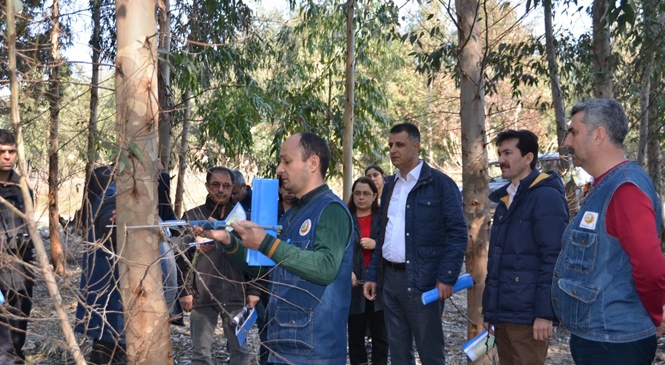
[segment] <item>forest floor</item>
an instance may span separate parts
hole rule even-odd
[[[60,323],[56,320],[56,313],[43,281],[41,280],[36,283],[33,298],[34,305],[28,330],[28,338],[24,349],[28,358],[28,364],[60,365],[72,363],[65,349]],[[461,291],[446,302],[442,322],[445,335],[445,343],[446,363],[450,365],[467,364],[467,359],[461,347],[466,340],[467,328],[467,304],[466,291]],[[64,306],[72,323],[77,305],[75,294],[79,284],[80,268],[74,254],[68,263],[72,275],[57,277]],[[185,316],[186,326],[171,326],[173,356],[175,364],[189,364],[191,359],[191,341],[189,331],[189,317]],[[563,328],[557,328],[550,344],[547,360],[547,364],[558,365],[573,364],[568,343],[569,334]],[[215,364],[226,364],[228,360],[224,335],[220,324],[217,329],[213,350],[213,360]],[[654,364],[665,364],[665,337],[659,340],[658,350]],[[252,349],[258,353],[259,341],[256,326],[248,337]],[[479,364],[499,364],[498,357],[494,351]],[[78,337],[79,343],[83,345],[84,351],[88,353],[90,344],[82,337]],[[42,236],[48,249],[47,231],[42,231]],[[70,249],[76,247],[75,243],[70,245]],[[256,359],[252,365],[259,363]]]

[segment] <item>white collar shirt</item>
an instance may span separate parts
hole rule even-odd
[[[406,242],[405,221],[406,210],[407,208],[406,204],[408,195],[418,181],[423,165],[422,159],[418,165],[409,172],[404,179],[399,171],[396,175],[395,180],[395,185],[391,196],[387,214],[387,219],[386,231],[382,250],[383,258],[394,263],[403,263],[406,261],[405,246]]]
[[[509,199],[508,206],[509,208],[512,203],[514,198],[519,187],[519,183],[516,185],[515,186],[512,182],[507,188],[507,192],[509,195]]]

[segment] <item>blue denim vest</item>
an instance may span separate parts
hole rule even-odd
[[[351,297],[352,245],[353,235],[351,234],[344,250],[344,256],[336,277],[333,282],[327,285],[318,285],[301,278],[277,265],[271,273],[271,294],[268,306],[268,316],[271,320],[266,345],[274,352],[269,355],[269,362],[300,364],[346,364],[347,353],[346,349],[347,337],[346,325],[348,317]],[[279,223],[285,227],[279,237],[283,241],[299,247],[304,250],[314,250],[314,244],[317,224],[323,210],[330,204],[339,204],[346,208],[345,204],[329,190],[315,197],[292,217],[294,209],[288,210]],[[346,210],[350,220],[350,213]]]
[[[572,333],[587,340],[619,343],[636,341],[656,334],[655,326],[640,300],[632,276],[632,266],[627,255],[616,238],[610,236],[606,230],[606,214],[611,198],[618,187],[627,182],[634,184],[651,199],[656,215],[656,223],[660,231],[661,209],[659,200],[651,181],[644,171],[634,162],[628,162],[614,168],[594,186],[580,208],[579,212],[564,232],[562,250],[555,267],[552,289],[552,298],[554,310],[562,325]]]

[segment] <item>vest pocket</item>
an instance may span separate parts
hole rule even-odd
[[[596,300],[600,291],[599,288],[587,286],[581,283],[565,279],[560,279],[556,284],[562,292],[558,299],[559,303],[554,306],[560,308],[559,313],[563,322],[572,328],[584,331],[588,330],[590,326],[591,307]]]
[[[597,250],[597,234],[591,232],[575,230],[571,230],[571,240],[572,244],[566,247],[565,268],[585,273],[589,273],[593,270],[596,258]]]
[[[275,313],[274,322],[276,329],[270,336],[267,346],[272,348],[278,353],[284,353],[302,355],[307,355],[313,351],[313,327],[312,323],[313,313],[313,308],[298,308],[278,307]]]

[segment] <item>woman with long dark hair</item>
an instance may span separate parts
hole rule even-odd
[[[363,295],[363,286],[366,270],[369,264],[376,245],[376,240],[380,227],[380,218],[378,202],[378,190],[372,179],[363,176],[355,181],[352,187],[352,195],[348,204],[349,208],[354,220],[354,233],[355,237],[354,248],[352,282],[352,299],[348,324],[349,357],[352,365],[367,364],[368,360],[365,345],[365,335],[369,327],[372,344],[372,365],[387,365],[388,346],[381,298],[380,293],[374,301],[367,301]]]
[[[385,179],[385,172],[380,166],[376,165],[369,165],[365,170],[365,177],[370,178],[375,185],[377,189],[378,194],[376,200],[380,206],[381,197],[384,185]]]

